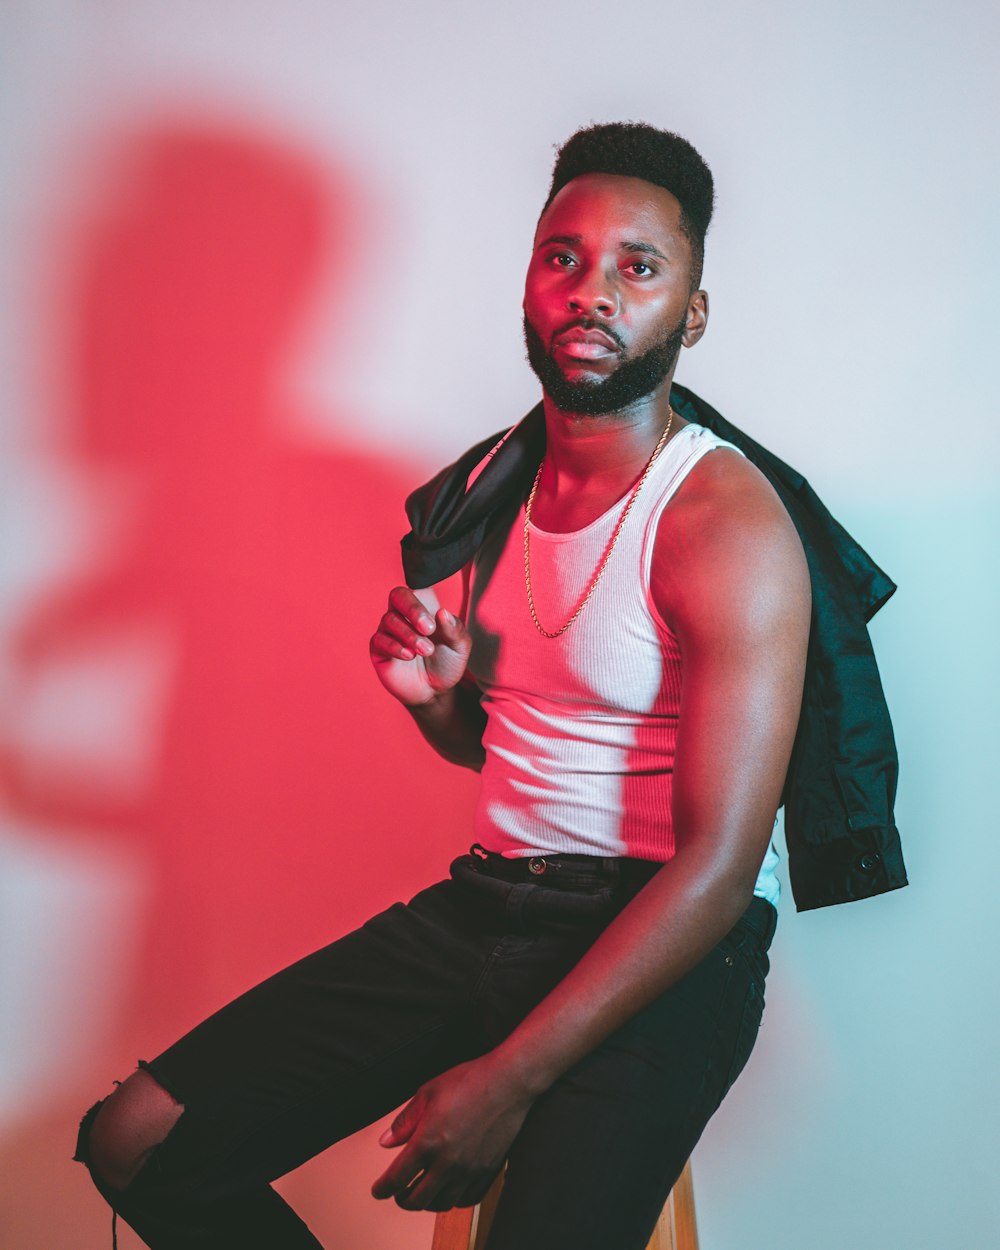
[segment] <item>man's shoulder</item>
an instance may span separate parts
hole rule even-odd
[[[809,577],[804,552],[794,525],[778,495],[763,473],[736,449],[720,447],[703,456],[691,470],[660,518],[653,555],[652,592],[664,616],[681,618],[710,611],[730,612],[734,605],[761,595],[809,599]]]
[[[772,533],[778,539],[782,533],[795,533],[791,519],[774,488],[759,468],[735,448],[723,444],[703,455],[691,469],[663,512],[659,528],[659,536],[667,540],[689,536],[693,530],[705,541],[712,542],[728,539],[733,531],[740,535],[749,527],[762,538]]]

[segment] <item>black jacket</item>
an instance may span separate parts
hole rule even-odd
[[[893,813],[898,767],[892,728],[866,624],[894,592],[895,585],[829,513],[802,475],[760,446],[687,388],[674,384],[670,398],[678,415],[704,426],[739,448],[769,478],[799,532],[810,570],[813,606],[802,709],[783,795],[790,880],[799,911],[872,896],[908,884]],[[544,411],[538,404],[507,437],[467,492],[468,477],[497,443],[501,434],[478,444],[408,497],[406,507],[412,530],[402,540],[404,574],[410,586],[418,589],[443,580],[468,563],[494,525],[510,525],[527,495],[545,447]]]

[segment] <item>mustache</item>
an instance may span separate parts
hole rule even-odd
[[[620,351],[624,351],[625,345],[620,335],[611,327],[598,323],[594,317],[579,317],[571,320],[556,329],[550,339],[550,349],[557,338],[571,330],[579,328],[585,331],[598,330],[612,340]]]

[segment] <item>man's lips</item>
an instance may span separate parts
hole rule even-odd
[[[586,330],[581,327],[574,327],[556,336],[553,344],[562,354],[579,359],[599,359],[619,352],[619,345],[609,334],[597,329]]]

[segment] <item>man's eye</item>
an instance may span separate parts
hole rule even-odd
[[[628,270],[639,277],[646,277],[654,272],[651,266],[644,262],[637,261],[632,263],[628,266]]]
[[[557,253],[550,256],[550,262],[558,267],[567,268],[575,264],[575,258],[568,254],[562,253]]]

